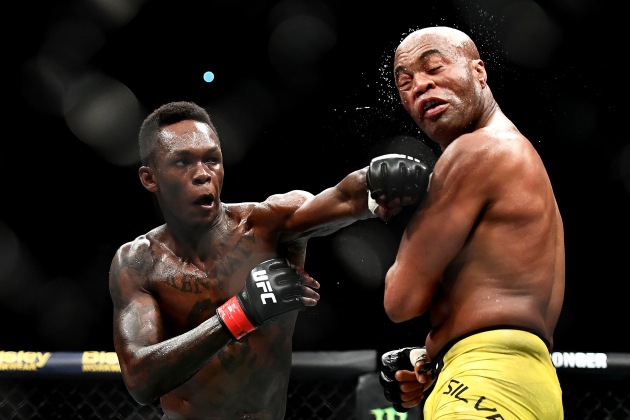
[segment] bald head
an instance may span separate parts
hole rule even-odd
[[[396,50],[396,56],[401,52],[409,51],[422,46],[431,46],[442,53],[451,57],[461,57],[467,60],[480,58],[479,53],[476,46],[470,37],[465,33],[459,30],[450,27],[440,26],[423,28],[415,31],[409,34],[399,45]]]
[[[403,106],[423,132],[443,149],[454,140],[474,127],[479,127],[486,117],[491,114],[496,104],[487,83],[487,75],[484,64],[472,39],[462,31],[449,27],[427,27],[413,32],[404,38],[395,51],[394,64],[394,78]]]

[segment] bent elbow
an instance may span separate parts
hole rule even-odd
[[[155,393],[150,389],[146,387],[133,385],[125,383],[126,387],[128,391],[131,396],[138,404],[143,405],[148,405],[154,403],[160,396]]]
[[[392,294],[388,294],[386,289],[384,300],[384,311],[390,320],[395,323],[401,323],[410,320],[423,314],[426,309],[426,307],[418,301],[414,295],[409,293],[403,296],[395,296]]]
[[[131,394],[134,400],[140,405],[145,406],[151,404],[159,398],[155,397],[157,398],[152,398],[138,394]]]
[[[383,304],[385,313],[390,320],[395,323],[400,323],[409,319],[409,317],[406,308],[409,303],[404,301],[410,297],[406,296],[401,296],[390,287],[389,278],[389,272],[386,278],[385,289]]]
[[[391,321],[395,323],[401,323],[410,319],[405,316],[400,309],[400,305],[392,304],[385,303],[384,308],[386,314]]]
[[[140,372],[142,371],[138,366],[130,367],[121,363],[121,371],[125,387],[133,399],[140,405],[148,405],[153,403],[161,397],[158,389],[151,384],[158,382],[154,380],[151,380],[145,375]]]
[[[385,280],[385,289],[383,302],[385,313],[392,322],[397,323],[401,323],[413,319],[422,315],[428,310],[433,298],[433,293],[434,289],[428,279],[420,278],[415,270],[412,278],[404,276],[405,271],[400,269],[400,267],[395,265],[387,272]]]

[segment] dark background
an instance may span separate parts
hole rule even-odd
[[[4,144],[0,174],[3,195],[0,210],[0,314],[2,321],[1,350],[64,351],[113,350],[108,279],[109,264],[116,248],[162,222],[150,195],[137,179],[136,136],[141,120],[154,108],[171,100],[193,100],[209,109],[219,131],[225,156],[226,174],[222,199],[227,202],[264,200],[268,195],[297,188],[317,193],[383,151],[413,150],[413,144],[396,136],[420,136],[397,102],[390,75],[392,50],[411,28],[440,25],[454,26],[469,33],[477,43],[487,67],[489,83],[501,107],[538,149],[547,167],[565,223],[567,261],[565,306],[556,332],[556,351],[630,352],[627,336],[630,229],[630,147],[623,128],[626,78],[619,12],[600,1],[428,1],[366,2],[302,1],[176,1],[96,2],[74,1],[15,3],[16,12],[4,17],[7,24],[15,18],[13,33],[5,35],[4,66],[5,71]],[[356,224],[332,236],[310,240],[306,269],[322,283],[320,304],[301,313],[294,341],[296,350],[388,349],[422,343],[428,327],[423,318],[400,324],[390,323],[382,309],[382,278],[395,253],[406,215],[387,224],[374,220]],[[210,84],[201,79],[207,69],[216,76]]]

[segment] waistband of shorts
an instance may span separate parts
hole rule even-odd
[[[499,330],[515,330],[527,332],[532,334],[539,338],[545,345],[550,350],[550,344],[549,342],[540,331],[519,326],[507,325],[498,325],[495,326],[478,329],[462,335],[450,341],[441,349],[436,357],[431,362],[438,372],[443,365],[443,359],[447,352],[456,344],[466,338],[485,332]]]

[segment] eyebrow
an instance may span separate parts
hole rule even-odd
[[[197,153],[197,149],[192,150],[189,148],[185,148],[181,149],[177,149],[172,151],[172,156],[180,158],[182,157],[186,157],[194,155]],[[208,148],[203,148],[203,152],[201,153],[216,153],[219,149],[220,148],[216,145]]]
[[[440,50],[436,49],[430,49],[421,54],[418,61],[422,61],[427,59],[430,55],[439,54],[441,54]]]
[[[418,62],[422,62],[424,61],[430,56],[437,54],[441,54],[440,50],[436,49],[431,49],[426,51],[421,54],[418,60]],[[396,77],[399,73],[404,67],[399,65],[394,69],[394,73]]]

